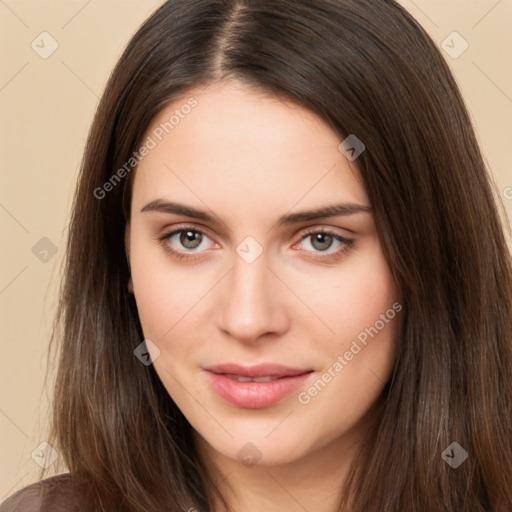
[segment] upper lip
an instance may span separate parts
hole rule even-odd
[[[204,367],[204,369],[216,374],[227,374],[250,377],[263,377],[268,376],[272,377],[295,376],[311,372],[311,369],[307,369],[295,368],[273,363],[262,364],[251,366],[245,366],[234,363],[227,363],[213,366]]]

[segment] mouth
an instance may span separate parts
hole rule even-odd
[[[286,378],[282,376],[278,377],[267,376],[259,377],[250,377],[241,375],[229,374],[220,374],[218,375],[223,375],[226,377],[239,382],[269,382],[282,378]]]
[[[203,368],[206,370],[216,374],[220,374],[237,377],[260,378],[279,378],[299,375],[313,371],[311,368],[302,368],[287,366],[275,363],[268,363],[250,366],[247,366],[235,363],[227,363],[218,365],[210,366]]]
[[[227,364],[204,368],[210,386],[222,399],[232,405],[243,408],[258,409],[269,407],[279,402],[298,388],[315,372],[311,369],[293,368],[275,364],[266,364],[249,367],[235,364]]]

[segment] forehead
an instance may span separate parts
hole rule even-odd
[[[226,212],[230,206],[236,211],[246,208],[265,205],[267,209],[288,210],[300,202],[300,208],[333,202],[347,201],[367,204],[367,196],[353,168],[338,147],[342,140],[323,120],[302,106],[258,93],[237,83],[228,82],[190,90],[183,98],[168,105],[154,118],[144,138],[151,137],[155,144],[139,165],[135,175],[133,200],[136,207],[143,202],[163,197],[169,199],[187,199],[197,204],[199,198]],[[195,106],[188,109],[187,104]]]

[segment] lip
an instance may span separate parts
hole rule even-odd
[[[204,370],[217,374],[232,374],[249,377],[262,377],[266,376],[277,377],[283,377],[300,375],[312,371],[311,368],[300,369],[273,363],[269,363],[250,366],[246,366],[234,363],[228,363],[219,365],[204,367]]]
[[[288,367],[276,364],[265,364],[249,367],[236,364],[225,364],[204,368],[205,373],[209,383],[215,392],[227,402],[240,408],[259,409],[265,408],[275,404],[297,389],[313,374],[313,370]],[[225,374],[237,375],[247,377],[277,377],[277,379],[269,382],[240,382],[226,376]]]

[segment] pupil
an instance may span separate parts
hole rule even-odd
[[[193,245],[195,240],[196,242],[200,234],[190,230],[183,233],[182,232],[181,238],[181,242],[185,247],[189,248],[193,248],[197,247],[198,244]],[[192,243],[192,246],[189,245]]]
[[[323,250],[328,249],[332,241],[332,236],[328,234],[322,233],[317,233],[315,238],[315,242],[319,242],[324,247],[316,247],[320,250]],[[327,239],[327,241],[324,240]]]

